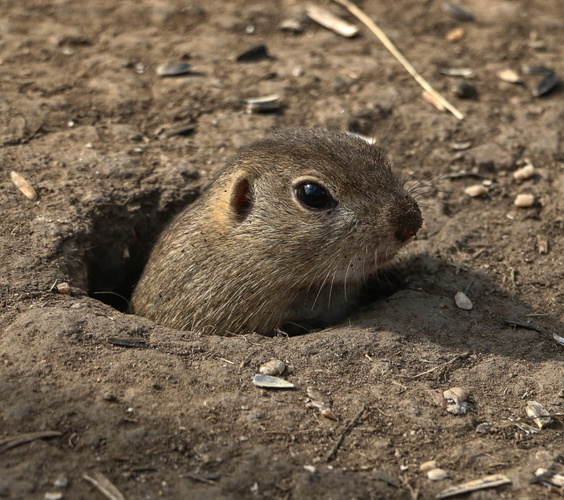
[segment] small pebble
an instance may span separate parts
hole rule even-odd
[[[427,474],[428,479],[432,480],[433,481],[440,481],[445,479],[448,477],[448,473],[444,470],[439,468],[435,468],[428,471]]]
[[[71,289],[69,283],[65,282],[63,282],[58,284],[57,284],[56,288],[57,288],[58,293],[63,294],[70,295],[71,291]]]
[[[530,194],[518,194],[514,201],[514,205],[520,208],[529,208],[533,206],[535,201],[535,199],[534,195]]]
[[[468,187],[464,190],[465,194],[466,194],[471,197],[478,197],[483,195],[487,193],[487,191],[486,187],[481,184],[477,184]]]
[[[459,41],[463,38],[464,34],[464,29],[460,27],[458,27],[449,31],[446,35],[446,40],[450,42],[455,42]]]
[[[46,500],[60,500],[63,498],[63,494],[60,492],[46,492],[44,498]]]
[[[460,291],[458,291],[455,295],[454,300],[457,307],[464,310],[472,310],[473,308],[473,304],[471,301],[464,292]]]
[[[532,164],[528,164],[521,168],[520,168],[513,173],[513,176],[516,181],[520,182],[530,178],[534,175],[534,167]]]
[[[273,359],[260,366],[259,371],[262,375],[276,376],[280,375],[286,370],[286,366],[281,360]]]
[[[497,73],[497,76],[502,80],[509,83],[522,83],[522,79],[517,72],[513,71],[515,70],[505,69],[507,70],[502,70]]]

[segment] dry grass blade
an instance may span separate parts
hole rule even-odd
[[[493,475],[489,475],[477,480],[470,481],[454,486],[448,488],[437,494],[437,498],[441,499],[459,495],[483,489],[496,487],[512,483],[511,480],[506,476],[502,474],[497,474]]]
[[[363,405],[359,412],[356,414],[343,431],[333,447],[327,455],[326,460],[328,462],[335,456],[338,450],[343,442],[345,437],[350,430],[354,427],[366,409],[366,405]]]
[[[312,20],[344,37],[354,37],[359,31],[357,27],[352,25],[337,17],[327,10],[314,5],[311,5],[306,8],[306,13]]]
[[[417,71],[413,66],[397,48],[384,32],[359,8],[348,0],[332,0],[343,6],[353,15],[369,28],[373,33],[412,76],[427,93],[433,96],[435,100],[451,112],[454,116],[460,120],[464,119],[464,115],[431,86]]]
[[[124,495],[102,474],[98,472],[94,472],[90,474],[83,474],[83,478],[92,484],[99,489],[102,494],[111,500],[125,500]]]
[[[35,440],[62,436],[62,433],[57,431],[42,431],[44,432],[28,433],[10,437],[0,440],[0,454],[1,454],[13,448],[27,443]]]

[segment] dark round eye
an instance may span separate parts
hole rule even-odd
[[[295,193],[297,198],[304,207],[311,209],[320,210],[324,210],[332,208],[336,206],[337,202],[331,195],[326,188],[319,184],[311,181],[306,181],[299,184],[295,187]]]

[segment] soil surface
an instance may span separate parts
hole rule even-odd
[[[0,269],[0,499],[103,499],[105,495],[85,477],[109,481],[128,499],[184,498],[203,499],[273,498],[294,499],[432,498],[447,487],[493,474],[507,475],[512,484],[471,494],[470,498],[556,498],[563,489],[532,480],[538,467],[564,474],[564,429],[561,417],[540,430],[533,421],[519,427],[510,419],[524,418],[527,401],[539,401],[550,414],[564,412],[564,348],[552,335],[564,336],[564,92],[562,83],[540,98],[532,93],[542,75],[524,74],[523,65],[544,66],[564,75],[564,18],[561,0],[467,0],[475,21],[460,22],[441,9],[441,1],[366,1],[361,4],[427,79],[466,115],[461,121],[426,102],[417,83],[365,28],[349,40],[301,17],[307,4],[298,0],[185,2],[181,0],[5,0],[0,3]],[[415,184],[425,221],[419,235],[380,277],[381,292],[342,325],[296,337],[205,337],[173,330],[125,313],[130,292],[157,234],[176,212],[195,199],[212,174],[239,148],[273,129],[317,125],[374,136],[388,151],[399,174]],[[278,392],[255,387],[250,381],[260,365],[275,357],[289,366],[283,376],[297,388]],[[244,98],[280,94],[283,108],[273,113],[246,113]],[[459,386],[470,394],[466,414],[448,413],[442,392]],[[161,77],[156,68],[172,62],[190,62],[193,74]],[[262,43],[271,58],[238,63],[235,56]],[[28,200],[9,178],[15,170],[35,188],[38,199]],[[432,482],[419,465],[433,459],[449,476]],[[337,420],[327,419],[308,401],[312,388],[331,409]],[[533,177],[517,183],[512,172],[530,162],[535,168]],[[464,290],[475,306],[469,311],[455,307],[454,294]],[[514,198],[523,192],[535,195],[533,207],[516,208]],[[521,76],[522,83],[503,82],[496,73],[510,68]],[[452,89],[465,81],[478,93],[463,100]],[[486,183],[486,193],[474,199],[463,193],[468,186]],[[302,32],[282,31],[283,22],[299,19]],[[471,69],[471,76],[448,76],[443,69]],[[323,5],[352,22],[356,21],[335,3]]]

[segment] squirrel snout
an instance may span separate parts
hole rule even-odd
[[[400,213],[395,219],[395,237],[399,242],[404,243],[417,234],[418,231],[421,227],[423,221],[421,213],[417,203],[413,200],[407,200],[407,203],[400,208]]]

